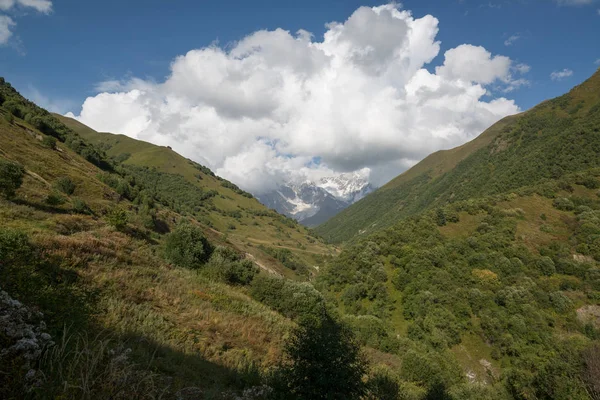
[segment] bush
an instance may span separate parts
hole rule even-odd
[[[550,276],[556,272],[555,264],[551,258],[546,256],[542,256],[536,263],[538,269],[543,275]]]
[[[22,185],[25,172],[24,167],[20,164],[0,159],[0,191],[5,198],[9,199],[14,197],[17,189]]]
[[[115,207],[108,213],[106,218],[108,223],[116,229],[120,231],[125,228],[129,220],[127,212],[123,209]]]
[[[56,206],[64,204],[66,200],[60,194],[53,192],[49,194],[48,195],[45,200],[45,203],[51,206]]]
[[[206,263],[210,257],[213,250],[212,246],[206,238],[202,230],[198,227],[188,224],[184,224],[178,226],[174,231],[167,236],[165,247],[165,258],[169,261],[178,266],[186,268],[197,269]]]
[[[566,198],[557,198],[553,201],[553,205],[556,209],[564,211],[572,211],[575,207],[573,203],[570,199]]]
[[[6,121],[12,125],[14,121],[14,117],[12,113],[9,112],[4,115],[5,122]]]
[[[0,232],[0,260],[2,260],[1,264],[10,264],[14,263],[18,260],[27,259],[33,252],[33,248],[26,234],[22,232],[11,230],[6,230],[2,229]]]
[[[57,140],[54,137],[45,135],[42,140],[42,145],[45,147],[53,150],[56,149]]]
[[[73,210],[75,213],[82,214],[90,214],[92,213],[90,208],[89,207],[86,203],[86,202],[80,199],[73,199],[72,203],[73,205]]]
[[[74,193],[76,186],[74,182],[68,177],[60,177],[55,184],[56,189],[68,195],[72,195]]]
[[[212,278],[229,284],[240,285],[246,285],[250,284],[258,272],[257,268],[252,261],[243,258],[231,248],[222,246],[218,246],[213,252],[207,264],[203,270],[206,275]]]

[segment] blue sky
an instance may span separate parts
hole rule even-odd
[[[366,0],[306,1],[222,1],[156,0],[134,1],[107,0],[103,1],[58,0],[53,2],[53,10],[48,16],[29,10],[16,10],[14,36],[8,44],[0,48],[0,72],[20,90],[32,97],[36,91],[61,112],[75,111],[87,96],[93,95],[95,83],[106,80],[134,76],[160,80],[169,73],[169,65],[175,56],[183,54],[189,50],[206,46],[216,40],[223,44],[238,40],[256,30],[281,28],[294,32],[300,29],[308,30],[318,37],[324,33],[326,22],[344,20],[360,5],[375,6],[383,2]],[[524,110],[547,98],[561,94],[593,73],[598,66],[593,63],[600,58],[600,3],[568,6],[549,0],[493,1],[409,0],[401,3],[416,16],[431,14],[440,20],[441,55],[445,50],[463,43],[482,45],[494,54],[506,55],[532,67],[528,77],[532,85],[510,94]],[[549,74],[566,68],[573,71],[573,75],[560,81],[552,81]],[[509,47],[503,43],[512,36],[519,36]]]
[[[206,165],[255,194],[271,189],[276,183],[292,179],[309,179],[355,171],[365,175],[379,186],[435,150],[457,146],[471,139],[498,119],[565,92],[591,75],[600,65],[600,0],[409,0],[391,5],[366,0],[302,1],[233,1],[149,0],[142,1],[0,0],[0,73],[28,98],[55,112],[68,113],[97,130],[116,132],[164,145]]]

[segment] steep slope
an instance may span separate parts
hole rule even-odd
[[[186,187],[192,185],[195,191],[189,197],[172,199],[181,210],[193,215],[202,222],[215,229],[228,234],[228,239],[246,251],[258,257],[260,252],[247,244],[267,245],[288,248],[306,265],[314,265],[319,263],[318,254],[330,254],[331,250],[310,236],[309,232],[301,225],[267,208],[251,195],[241,190],[233,184],[215,175],[210,169],[183,157],[169,148],[134,139],[124,135],[97,132],[73,119],[58,115],[54,115],[61,121],[91,143],[95,144],[114,160],[122,163],[124,168],[135,169],[141,167],[173,176],[184,177]],[[173,190],[187,190],[179,187]]]
[[[600,114],[600,72],[596,72],[592,77],[563,96],[543,103],[528,111],[499,121],[474,140],[455,149],[434,153],[378,190],[345,210],[315,230],[331,242],[339,242],[389,226],[401,219],[426,209],[469,198],[491,194],[500,193],[553,178],[558,178],[567,173],[600,165],[600,136],[598,129]]]

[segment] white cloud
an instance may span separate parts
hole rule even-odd
[[[11,28],[15,26],[17,24],[10,17],[2,15],[0,15],[0,45],[3,45],[7,43],[12,35],[12,33]]]
[[[52,2],[48,0],[0,0],[0,10],[7,12],[17,5],[24,7],[29,7],[43,13],[48,14],[52,11]],[[13,34],[12,28],[16,27],[16,22],[10,17],[6,15],[0,15],[0,45],[6,45]]]
[[[6,11],[9,10],[15,6],[27,7],[35,9],[36,11],[48,14],[52,11],[52,1],[46,0],[0,0],[0,10]]]
[[[573,75],[573,71],[569,69],[566,68],[561,71],[555,71],[550,74],[550,78],[555,81],[558,81],[571,76]]]
[[[596,65],[600,65],[600,58],[596,60],[595,63]]]
[[[522,37],[518,34],[514,34],[512,35],[504,41],[504,45],[506,46],[510,46]]]
[[[372,8],[360,7],[343,23],[330,23],[322,40],[316,40],[305,30],[293,35],[282,29],[255,32],[226,48],[214,45],[190,51],[172,61],[170,76],[163,82],[150,82],[138,79],[105,82],[98,87],[104,92],[86,99],[77,118],[97,130],[121,133],[161,145],[169,145],[186,156],[209,166],[217,173],[256,193],[271,189],[276,183],[292,178],[307,178],[367,168],[375,185],[382,184],[433,151],[459,145],[471,139],[500,118],[520,111],[514,102],[505,98],[483,97],[491,94],[486,85],[493,84],[504,89],[523,85],[512,76],[523,72],[508,57],[492,55],[482,47],[463,45],[447,51],[443,64],[432,74],[425,67],[440,53],[440,44],[436,39],[439,20],[429,15],[417,18],[393,5]]]
[[[503,81],[510,81],[510,68],[512,64],[511,59],[505,56],[492,56],[484,47],[464,44],[446,52],[444,64],[436,69],[436,74],[449,79],[461,79],[467,82],[486,84],[491,83],[499,79]]]

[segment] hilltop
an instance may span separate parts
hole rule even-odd
[[[557,179],[568,173],[587,169],[600,165],[598,127],[600,92],[600,71],[563,96],[542,103],[529,111],[505,118],[492,126],[471,142],[457,148],[434,153],[381,188],[346,209],[316,228],[317,232],[329,241],[337,243],[387,227],[404,218],[435,207],[462,200],[505,192],[551,179]]]

